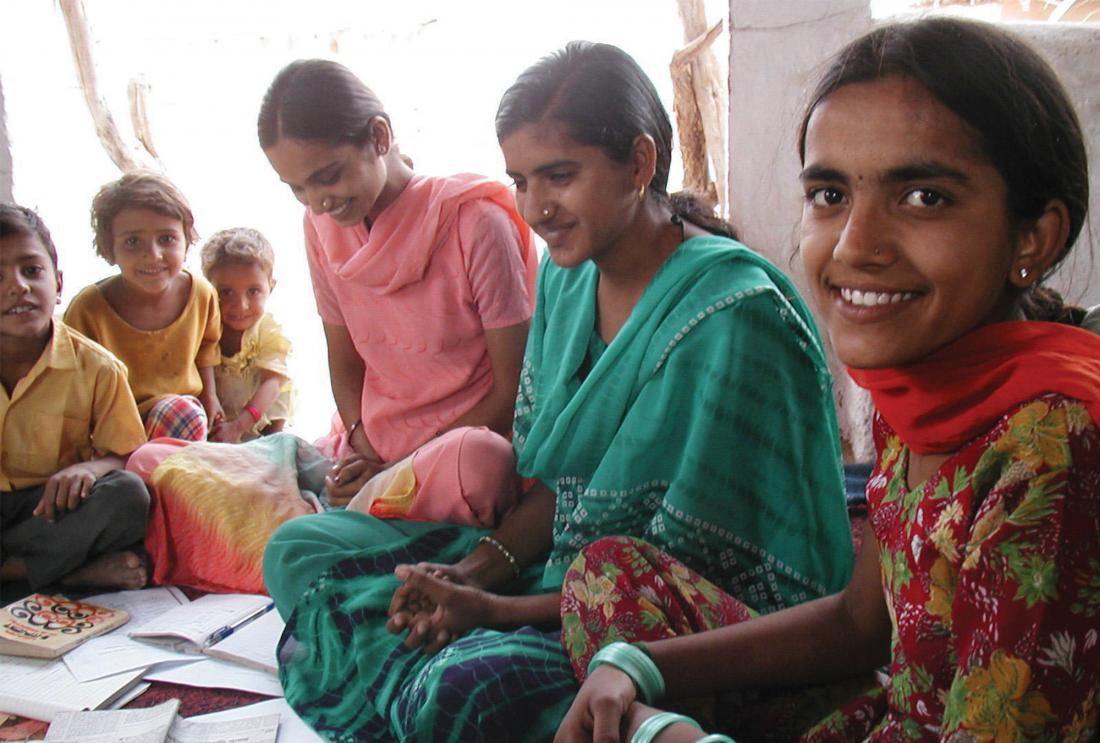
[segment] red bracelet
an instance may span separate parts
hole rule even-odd
[[[261,421],[262,415],[258,408],[254,404],[249,403],[244,406],[243,410],[247,411],[253,418],[257,422]]]

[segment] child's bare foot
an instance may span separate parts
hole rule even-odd
[[[103,555],[61,579],[61,584],[129,589],[141,589],[147,584],[148,576],[145,564],[137,554],[129,551],[122,551]]]

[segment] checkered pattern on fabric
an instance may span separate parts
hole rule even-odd
[[[206,413],[201,403],[196,397],[188,395],[175,395],[166,397],[159,401],[150,409],[145,421],[146,436],[151,440],[157,438],[166,437],[192,441],[205,441],[208,431],[208,423]]]

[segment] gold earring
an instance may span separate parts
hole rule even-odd
[[[646,192],[646,187],[644,184],[640,187],[639,194],[639,201],[644,201]]]

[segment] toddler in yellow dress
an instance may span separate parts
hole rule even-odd
[[[233,228],[214,233],[201,250],[202,271],[215,289],[219,301],[222,324],[220,344],[221,362],[214,370],[215,384],[224,417],[214,422],[210,437],[214,442],[237,443],[282,430],[290,414],[292,390],[287,364],[290,344],[271,315],[265,312],[266,301],[275,284],[273,276],[273,251],[267,239],[255,229]]]

